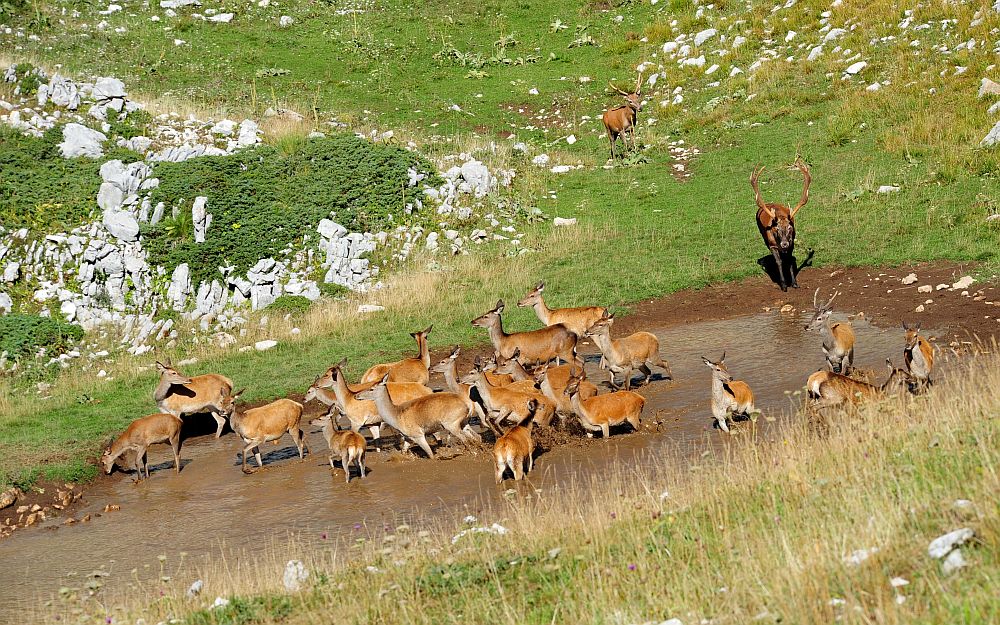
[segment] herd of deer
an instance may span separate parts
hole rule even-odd
[[[460,378],[457,361],[461,348],[455,347],[449,356],[432,367],[428,342],[431,327],[413,334],[418,350],[417,356],[370,367],[355,385],[348,382],[344,372],[346,359],[327,369],[308,389],[303,401],[318,401],[329,407],[324,415],[308,423],[321,428],[329,448],[331,470],[338,459],[349,483],[353,464],[364,478],[367,441],[360,433],[366,427],[377,444],[385,424],[401,434],[404,453],[412,443],[434,458],[429,435],[445,433],[464,443],[482,440],[472,425],[474,418],[495,433],[494,457],[498,484],[508,469],[517,480],[533,467],[532,428],[574,416],[590,437],[599,431],[606,440],[612,427],[627,423],[638,431],[645,398],[630,389],[636,368],[643,374],[642,384],[650,382],[653,366],[662,370],[666,379],[672,378],[670,365],[661,357],[658,338],[643,331],[619,339],[610,336],[615,316],[603,307],[548,309],[542,297],[545,283],[539,283],[517,305],[533,307],[544,328],[507,334],[502,325],[503,301],[471,323],[488,331],[494,354],[489,359],[477,358],[471,372]],[[149,475],[145,455],[150,444],[170,442],[177,472],[180,468],[181,415],[210,413],[216,423],[216,438],[220,437],[226,422],[242,440],[242,470],[248,473],[247,456],[252,453],[259,468],[263,465],[259,446],[290,434],[302,460],[308,448],[302,428],[303,404],[287,398],[242,411],[235,404],[243,391],[233,392],[233,381],[216,373],[187,377],[168,364],[156,362],[161,377],[153,397],[161,412],[135,420],[107,449],[102,458],[103,469],[110,474],[118,457],[128,454],[138,479]],[[889,377],[881,386],[849,377],[853,365],[855,336],[849,321],[830,322],[834,296],[820,303],[817,290],[813,298],[814,313],[805,329],[821,331],[828,369],[810,375],[806,385],[813,407],[853,404],[907,388],[914,393],[929,383],[934,361],[933,349],[916,327],[905,326],[904,370],[888,361]],[[755,416],[754,395],[748,383],[734,379],[727,369],[724,353],[718,361],[702,358],[712,372],[711,409],[719,428],[729,433],[729,422]],[[601,352],[601,368],[608,371],[610,391],[603,394],[586,376],[576,345],[583,338],[591,339]],[[435,391],[428,386],[432,372],[443,375],[446,390]],[[351,428],[337,429],[341,415]]]

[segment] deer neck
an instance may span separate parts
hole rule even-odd
[[[339,402],[341,408],[346,412],[349,406],[357,402],[355,398],[355,393],[351,392],[342,370],[337,372],[336,380],[334,382],[333,391],[335,399]]]
[[[159,402],[165,399],[169,395],[169,391],[172,384],[167,379],[165,375],[161,375],[160,381],[154,392],[154,401]]]
[[[593,340],[598,346],[605,357],[616,365],[621,360],[619,352],[610,336],[610,329],[607,328],[596,334],[592,335]]]
[[[550,325],[550,318],[552,311],[545,303],[541,295],[540,294],[537,300],[533,305],[533,308],[537,316],[542,323],[546,325]]]
[[[243,414],[238,410],[234,408],[232,414],[229,418],[230,426],[232,430],[242,437],[243,437],[242,427],[243,423]]]
[[[468,390],[465,385],[458,381],[457,368],[457,361],[451,360],[444,369],[443,372],[448,388],[455,393],[468,395]]]
[[[488,329],[489,336],[495,350],[502,353],[501,347],[508,336],[504,331],[502,325],[502,320],[498,315],[495,321],[491,323]]]
[[[318,399],[325,405],[330,406],[338,402],[338,398],[335,391],[327,388],[316,387],[315,391]]]
[[[494,388],[489,382],[485,375],[485,373],[481,371],[477,371],[476,374],[475,386],[486,403],[491,406],[493,405],[492,396],[492,389]]]
[[[592,422],[589,412],[585,408],[581,399],[579,389],[570,395],[570,403],[575,413],[588,422]]]
[[[424,365],[424,367],[429,369],[430,365],[430,358],[428,342],[425,336],[421,335],[418,341],[418,357]]]
[[[901,374],[899,371],[894,370],[882,385],[875,387],[872,385],[868,385],[875,389],[876,389],[879,394],[885,395],[890,394],[890,390],[894,394],[898,387],[894,384],[896,380]]]
[[[399,430],[399,418],[402,414],[402,410],[392,402],[389,393],[387,386],[383,384],[380,384],[375,388],[374,399],[379,415],[386,422],[391,426]]]
[[[512,359],[512,368],[511,375],[515,381],[521,381],[534,378],[531,376],[520,362]]]
[[[725,383],[721,377],[713,375],[712,390],[712,400],[714,405],[722,405],[727,394],[725,388]]]

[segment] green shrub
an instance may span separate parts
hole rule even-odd
[[[10,314],[0,317],[0,353],[6,351],[9,357],[16,359],[22,356],[34,354],[37,350],[44,347],[48,356],[55,356],[65,352],[76,342],[83,338],[84,331],[79,327],[58,319],[27,314]]]
[[[62,127],[49,129],[42,138],[24,136],[9,127],[0,126],[0,224],[7,228],[27,227],[38,230],[50,231],[75,227],[87,219],[97,208],[96,197],[101,181],[99,173],[100,162],[87,158],[63,159],[57,145],[62,139]]]
[[[403,213],[402,207],[423,192],[407,186],[409,168],[433,172],[432,166],[421,157],[400,147],[371,143],[346,132],[281,150],[264,144],[229,156],[202,157],[179,163],[159,163],[154,170],[161,184],[153,193],[152,202],[164,201],[168,207],[180,207],[179,218],[143,228],[144,246],[151,262],[172,269],[182,263],[188,263],[194,283],[218,277],[218,267],[233,265],[240,274],[264,257],[279,257],[284,249],[298,244],[306,233],[316,238],[315,225],[335,212],[334,219],[352,231],[372,231],[389,226]],[[185,226],[195,196],[208,196],[207,209],[213,216],[206,243],[195,244],[192,229]]]
[[[335,298],[343,297],[352,292],[350,289],[342,285],[334,283],[328,283],[318,282],[318,286],[321,294],[326,297]]]
[[[139,136],[145,135],[149,125],[152,121],[152,115],[147,111],[141,109],[130,112],[124,120],[118,120],[114,114],[109,117],[110,132],[111,136],[119,136],[126,139],[130,139]]]
[[[304,312],[311,306],[312,301],[303,296],[289,295],[284,295],[279,297],[266,308],[267,310],[280,313],[289,313],[296,314]]]

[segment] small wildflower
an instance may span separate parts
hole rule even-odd
[[[328,536],[326,532],[322,532],[324,533],[321,533],[321,538],[322,540],[326,540]]]
[[[637,565],[633,563],[628,565],[628,570],[630,571],[634,571],[637,569]]]

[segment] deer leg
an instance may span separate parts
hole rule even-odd
[[[529,451],[529,452],[526,459],[528,470],[529,471],[533,470],[533,456],[532,452]]]
[[[632,366],[628,366],[625,370],[624,378],[623,382],[624,390],[630,390],[631,386],[631,382],[632,374],[634,370]]]
[[[849,375],[850,371],[853,370],[854,348],[852,347],[849,352],[847,356],[847,366],[845,369],[845,375]]]
[[[428,458],[433,459],[434,455],[432,450],[428,442],[424,433],[420,433],[417,437],[414,437],[414,442],[427,454]]]
[[[213,411],[211,414],[215,420],[217,424],[217,429],[215,437],[216,439],[220,438],[226,422],[225,417],[221,416],[217,412]]]
[[[514,475],[515,482],[516,481],[522,480],[524,475],[523,464],[523,459],[511,457],[511,468]]]
[[[647,385],[650,383],[652,372],[647,363],[640,364],[640,370],[644,375],[643,385]]]
[[[349,453],[346,449],[341,456],[341,463],[343,470],[344,468],[346,482],[349,483],[350,481],[350,462]]]
[[[360,477],[363,478],[366,476],[366,468],[364,464],[364,451],[360,452],[356,458],[356,462],[359,469]]]
[[[729,417],[729,411],[728,410],[724,411],[723,410],[721,415],[716,415],[716,420],[720,428],[721,429],[726,432],[730,432],[727,421]]]
[[[179,473],[180,469],[180,458],[179,454],[180,448],[180,432],[178,431],[170,440],[171,445],[175,460],[175,473]]]
[[[331,467],[331,470],[335,470],[334,457],[332,454],[329,457],[329,463]]]
[[[787,287],[784,269],[784,260],[778,248],[774,246],[771,250],[777,269],[779,276],[779,285],[782,291],[787,291]]]
[[[610,436],[609,425],[607,422],[600,424],[601,433],[602,431],[602,436],[604,440],[608,440]]]
[[[616,137],[610,129],[607,129],[607,135],[609,139],[611,158],[610,160],[613,162],[615,157],[614,145],[616,140]]]

